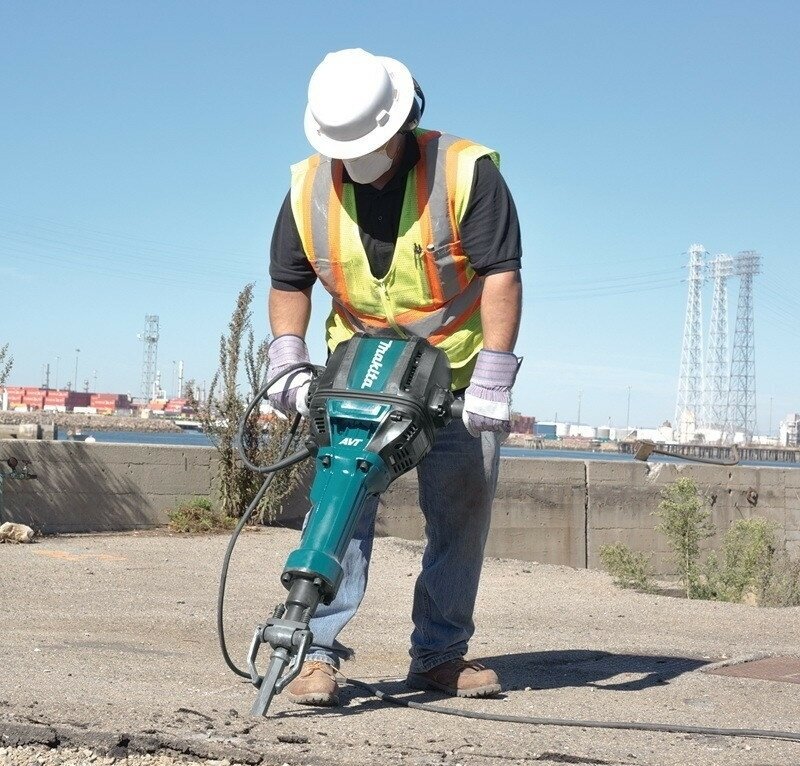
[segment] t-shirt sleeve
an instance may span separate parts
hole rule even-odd
[[[521,242],[519,222],[515,205],[509,189],[499,170],[490,157],[481,157],[476,164],[470,200],[460,225],[461,246],[476,273],[483,277],[495,273],[521,269]]]
[[[277,218],[271,242],[269,270],[272,288],[288,291],[302,291],[313,285],[317,277],[305,253],[291,207],[291,197],[288,193],[283,203]]]

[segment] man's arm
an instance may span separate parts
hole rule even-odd
[[[484,348],[493,351],[511,352],[514,348],[519,330],[522,304],[522,287],[519,270],[511,270],[487,275],[484,279],[481,307],[481,316],[484,338]]]
[[[277,337],[281,335],[296,335],[304,339],[309,323],[311,311],[311,300],[312,286],[302,290],[280,290],[273,287],[269,291],[268,308],[270,324],[273,337]]]

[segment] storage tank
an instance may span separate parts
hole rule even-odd
[[[606,426],[602,426],[597,428],[596,438],[602,441],[609,441],[611,434],[611,428]]]

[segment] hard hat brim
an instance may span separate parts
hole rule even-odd
[[[334,159],[352,159],[363,156],[381,147],[395,135],[405,123],[412,106],[414,97],[414,84],[412,76],[407,67],[399,61],[388,57],[377,57],[385,67],[397,95],[393,103],[388,119],[384,125],[376,125],[374,129],[365,135],[353,140],[343,141],[332,139],[322,134],[319,124],[314,117],[309,106],[307,105],[304,118],[304,128],[307,139],[313,148],[322,155]]]

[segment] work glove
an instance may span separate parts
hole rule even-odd
[[[298,412],[302,415],[308,415],[306,397],[312,376],[311,368],[294,370],[279,378],[268,388],[268,399],[271,406],[287,415]],[[268,366],[267,379],[272,380],[293,365],[303,362],[310,362],[308,348],[300,336],[287,334],[276,337],[270,345],[268,351]]]
[[[511,392],[521,360],[516,357],[513,353],[494,351],[484,349],[479,352],[469,386],[465,393],[462,419],[469,433],[476,438],[483,431],[496,431],[509,433],[511,422]]]

